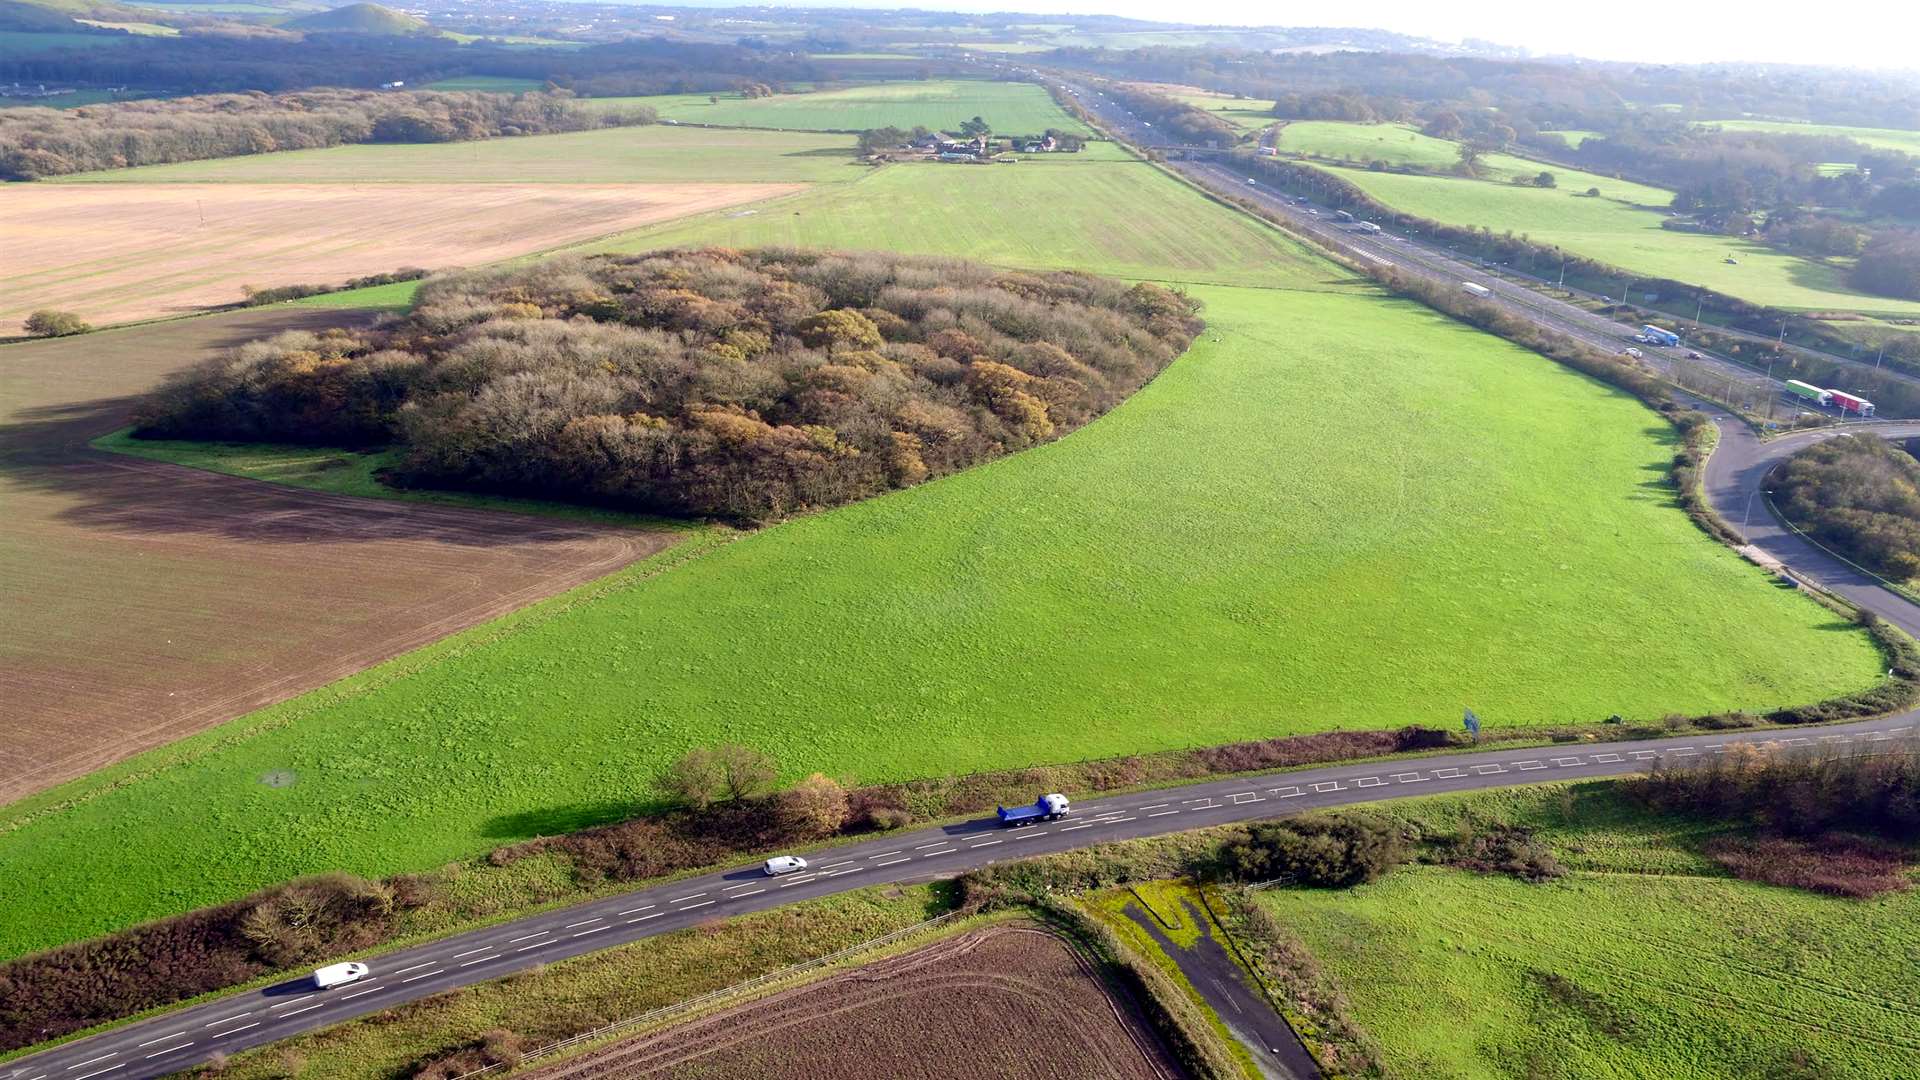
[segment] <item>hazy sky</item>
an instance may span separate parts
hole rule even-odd
[[[1056,0],[1031,7],[1080,13],[1103,13],[1148,19],[1231,24],[1371,26],[1446,40],[1475,37],[1529,48],[1540,53],[1568,53],[1612,60],[1644,59],[1651,62],[1738,61],[1835,64],[1866,67],[1920,69],[1920,0],[1829,0],[1788,4],[1775,0],[1623,0],[1576,3],[1565,0],[1369,0],[1361,3],[1283,5],[1236,0]],[[1007,2],[991,8],[968,3],[967,10],[1030,10],[1029,4]],[[938,0],[918,0],[919,7],[942,8]]]

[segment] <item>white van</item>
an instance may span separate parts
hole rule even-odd
[[[313,981],[316,988],[324,990],[358,981],[369,973],[369,969],[364,963],[352,962],[346,962],[320,967],[313,973]]]
[[[767,876],[777,876],[807,870],[808,864],[804,858],[789,856],[776,856],[765,861],[764,871]]]

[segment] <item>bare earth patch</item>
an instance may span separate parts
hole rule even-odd
[[[517,515],[325,495],[94,451],[87,441],[124,425],[132,400],[165,373],[225,347],[285,328],[333,325],[364,314],[267,308],[0,349],[0,711],[0,804],[341,677],[381,660],[616,569],[667,546],[670,535]]]
[[[831,1080],[838,1077],[914,1077],[929,1080],[978,1080],[983,1077],[1041,1076],[1155,1080],[1180,1074],[1128,1005],[1109,996],[1095,972],[1056,935],[1028,926],[1002,926],[975,931],[729,1010],[623,1042],[529,1074],[542,1080],[655,1076],[751,1080]]]
[[[16,333],[26,314],[43,306],[74,311],[97,326],[167,316],[239,302],[243,285],[326,284],[409,265],[437,269],[489,262],[607,235],[660,221],[784,194],[802,186],[793,184],[153,184],[9,185],[0,197],[0,236],[6,237],[7,256],[0,270],[0,334]]]

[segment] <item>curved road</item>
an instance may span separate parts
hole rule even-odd
[[[1654,760],[1703,760],[1740,743],[1869,746],[1916,734],[1917,712],[1796,732],[1763,731],[1439,755],[1207,782],[1083,802],[1067,820],[1021,829],[1001,829],[992,819],[896,833],[824,851],[807,873],[768,880],[755,864],[525,917],[370,958],[368,979],[322,992],[303,979],[239,993],[123,1026],[0,1066],[0,1080],[132,1080],[153,1077],[459,987],[692,925],[876,884],[947,877],[991,863],[1107,842],[1363,802],[1558,780],[1617,776],[1641,770]],[[1722,434],[1704,480],[1712,505],[1759,548],[1796,572],[1920,636],[1920,607],[1778,525],[1755,501],[1770,467],[1800,446],[1841,432],[1826,430],[1761,441],[1731,415],[1711,408]],[[1884,436],[1920,435],[1920,422],[1862,426]]]

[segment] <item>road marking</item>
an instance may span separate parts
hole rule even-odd
[[[544,947],[546,945],[556,943],[551,941],[542,941],[516,948],[515,952],[522,952]]]
[[[1302,790],[1296,786],[1270,789],[1270,792],[1276,793],[1278,798],[1286,798],[1297,797],[1303,794]]]
[[[1368,788],[1384,786],[1386,782],[1378,777],[1365,777],[1355,781],[1356,787]]]
[[[810,875],[805,877],[790,879],[779,884],[778,888],[785,888],[807,883],[814,880],[814,876]]]
[[[103,1061],[115,1056],[118,1056],[119,1052],[113,1051],[102,1055],[67,1067],[67,1072]]]
[[[251,1014],[251,1009],[238,1014],[234,1014],[205,1024],[204,1027],[214,1027],[232,1020],[241,1018]]]
[[[357,991],[353,993],[342,995],[341,1000],[347,1000],[389,988],[390,987],[373,987]]]
[[[221,1038],[235,1033],[253,1028],[258,1027],[260,1023],[256,1022],[250,1024],[220,1032],[214,1034],[211,1038]],[[76,1080],[83,1080],[83,1078],[76,1078]]]
[[[1584,765],[1583,759],[1576,757],[1557,757],[1553,759],[1553,764],[1558,767],[1570,767]]]
[[[948,847],[942,850],[926,852],[918,857],[923,858],[934,857],[954,852],[957,849]],[[1086,826],[1077,826],[1080,827],[1088,827]]]
[[[289,1012],[283,1015],[282,1019],[308,1011],[322,1007],[327,1003],[323,1001],[312,1004]]]
[[[823,864],[819,869],[830,869],[841,866],[849,865],[854,860],[840,860],[835,862]]]
[[[762,887],[747,892],[737,893],[729,899],[737,899],[766,892],[766,888]]]
[[[660,917],[667,913],[663,912],[655,912],[657,913],[637,917],[626,921],[629,925]]]
[[[454,960],[477,953],[490,951],[493,946],[487,946],[454,954]],[[577,926],[583,924],[573,924]]]
[[[1615,753],[1599,753],[1594,756],[1597,763],[1617,763],[1623,760],[1622,755]]]
[[[602,917],[594,917],[589,919],[573,923],[567,924],[562,928],[569,929],[588,925],[592,923],[602,921]],[[696,895],[706,895],[703,893]]]
[[[137,1048],[144,1048],[173,1039],[186,1037],[186,1032],[180,1032],[168,1035],[144,1042],[138,1044]]]
[[[1396,782],[1403,783],[1425,782],[1430,778],[1421,776],[1418,772],[1405,772],[1392,775],[1391,779]]]
[[[673,898],[670,902],[677,903],[707,895],[706,891],[693,894],[677,898]]]
[[[611,927],[603,925],[574,933],[571,937],[576,938],[593,934],[611,929]],[[687,905],[690,907],[704,906],[715,901],[708,901],[703,904],[697,905]]]
[[[538,937],[544,937],[550,935],[549,931],[542,930],[536,933],[510,939],[510,943],[516,943]]]
[[[1785,740],[1788,745],[1795,745],[1808,746],[1812,745],[1812,740],[1805,737],[1792,737]]]
[[[1121,823],[1138,819],[1134,816],[1124,817],[1112,818],[1105,822],[1110,824],[1115,823]],[[1253,800],[1256,801],[1265,801],[1263,800]],[[972,845],[975,846],[984,846],[982,845]]]
[[[916,850],[934,847],[939,847],[945,845],[949,841],[943,840],[941,841],[925,844],[916,845]]]
[[[1679,747],[1668,751],[1674,756],[1693,756],[1699,753],[1698,749],[1691,747]]]
[[[1168,803],[1162,803],[1158,804],[1152,804],[1140,807],[1143,810],[1151,810],[1158,809],[1171,805]]]
[[[1341,784],[1337,782],[1321,782],[1312,784],[1314,792],[1328,792],[1341,790]]]
[[[1093,827],[1093,823],[1090,822],[1063,827],[1058,831],[1071,831]]]
[[[270,1006],[268,1011],[273,1011],[312,997],[312,994],[309,994]]]
[[[1441,779],[1451,779],[1464,777],[1466,774],[1465,770],[1458,768],[1444,768],[1433,770],[1434,777]]]
[[[1823,735],[1821,741],[1840,742],[1849,742],[1851,737],[1847,735]]]
[[[1654,751],[1643,750],[1631,752],[1629,756],[1637,760],[1645,760],[1658,757],[1658,753]]]
[[[1012,836],[1011,839],[1016,840],[1041,836],[1048,834],[1046,830],[1029,831],[1019,832]],[[1179,811],[1172,811],[1171,812],[1176,813]]]
[[[879,859],[902,854],[905,849],[896,849],[891,851],[874,855],[868,856],[869,859]]]
[[[1004,842],[996,838],[995,840],[981,842],[970,845],[970,849],[996,845]]]
[[[616,913],[622,916],[653,908],[656,905],[650,904],[645,904],[638,907]]]
[[[1236,805],[1246,802],[1256,802],[1265,801],[1263,797],[1257,795],[1251,792],[1229,794],[1228,798]]]
[[[1478,765],[1472,767],[1475,773],[1483,775],[1504,773],[1507,771],[1504,766],[1498,765]]]
[[[754,883],[743,883],[734,885],[726,886],[725,891],[730,891],[741,889],[754,887]]]
[[[443,969],[436,969],[417,975],[415,975],[400,981],[404,983],[415,981],[443,973]]]
[[[163,1049],[152,1054],[146,1055],[144,1059],[150,1059],[172,1053],[187,1048],[194,1044],[190,1043],[183,1043]]]
[[[461,962],[458,966],[463,967],[486,962],[500,958],[498,954],[492,954],[471,960]],[[286,1015],[294,1015],[290,1013]]]
[[[882,867],[906,863],[911,861],[911,857],[903,857],[876,864],[877,867]]]
[[[72,1080],[86,1080],[90,1077],[102,1075],[125,1067],[127,1063],[123,1062],[107,1068],[84,1074]]]
[[[1172,809],[1155,812],[1145,815],[1149,818],[1154,818],[1162,816],[1166,816],[1181,813],[1176,809]]]
[[[430,966],[431,962],[426,962],[398,970],[391,974],[403,974],[409,971],[416,970],[420,968]],[[542,933],[548,933],[543,930]]]
[[[1534,770],[1548,768],[1545,763],[1534,758],[1533,760],[1521,761],[1515,763],[1518,768],[1524,771],[1529,770]]]

